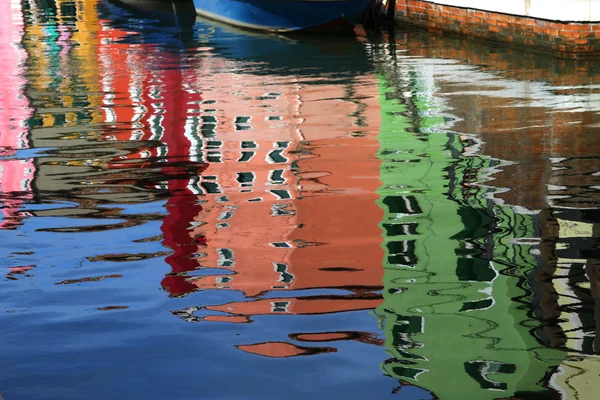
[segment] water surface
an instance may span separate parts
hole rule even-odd
[[[188,3],[141,9],[106,0],[9,0],[0,13],[0,204],[0,253],[3,278],[0,282],[0,391],[6,399],[330,399],[335,398],[472,399],[591,399],[600,369],[597,316],[599,266],[600,112],[599,62],[558,59],[498,45],[401,28],[380,33],[358,29],[355,37],[284,37],[247,33],[195,19]]]

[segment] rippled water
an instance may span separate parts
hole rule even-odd
[[[506,47],[401,28],[383,32],[357,31],[356,37],[280,37],[241,32],[195,19],[189,3],[157,3],[143,10],[107,0],[5,0],[0,6],[0,253],[3,278],[0,282],[0,392],[5,399],[363,399],[367,398],[440,399],[591,399],[598,388],[600,340],[598,335],[600,259],[600,107],[600,62],[563,60]]]

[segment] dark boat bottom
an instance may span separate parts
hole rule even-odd
[[[354,26],[349,20],[341,16],[340,18],[312,27],[296,31],[293,33],[317,33],[346,32],[353,32]]]
[[[307,33],[309,34],[318,33],[326,33],[349,34],[354,33],[354,24],[346,18],[340,17],[334,20],[310,27],[299,29],[275,29],[261,28],[258,26],[246,26],[224,21],[206,14],[196,9],[196,17],[201,19],[228,26],[232,29],[236,29],[242,31],[255,32],[259,32],[277,34],[288,36]]]

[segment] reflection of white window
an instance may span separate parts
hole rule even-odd
[[[274,170],[270,171],[269,176],[269,182],[276,185],[279,184],[283,184],[286,182],[286,178],[284,176],[284,170],[282,169],[277,169],[279,170]]]
[[[208,162],[217,163],[221,163],[222,161],[222,156],[220,152],[214,151],[209,151],[207,155],[207,160]]]
[[[270,164],[274,164],[285,163],[289,161],[283,154],[284,149],[278,149],[272,151],[268,153],[265,160]]]
[[[253,184],[256,178],[255,174],[252,172],[239,172],[238,171],[236,180],[237,180],[240,186],[244,187],[253,186]]]
[[[276,198],[280,200],[289,199],[291,198],[291,195],[289,191],[287,190],[270,190],[269,192],[273,194]]]
[[[151,115],[148,120],[150,127],[151,135],[150,140],[158,140],[162,139],[164,132],[164,128],[162,124],[164,117],[160,115]]]
[[[252,128],[250,124],[250,122],[252,118],[251,116],[237,116],[235,119],[234,124],[233,122],[236,131],[247,130],[251,130]]]
[[[244,149],[254,149],[258,147],[257,143],[253,141],[242,141],[241,144],[241,148]]]
[[[288,272],[288,265],[284,263],[276,263],[274,262],[273,264],[275,272],[279,273],[280,275],[278,282],[289,283],[293,281],[294,277],[295,276]]]
[[[204,190],[201,188],[200,183],[200,178],[198,177],[194,177],[189,180],[188,185],[187,187],[189,191],[196,195],[200,195],[204,194]]]
[[[31,179],[25,179],[21,181],[20,186],[21,190],[24,191],[28,191],[32,189],[30,187]],[[0,170],[0,174],[1,176],[1,172]]]
[[[113,105],[115,104],[113,100],[114,100],[115,96],[113,93],[109,93],[104,96],[103,100],[103,104],[108,105]],[[103,82],[105,86],[105,91],[107,92],[112,90],[109,83],[113,83],[111,79],[103,79]]]
[[[156,86],[155,85],[151,87],[149,93],[149,97],[156,100],[161,99],[162,99],[161,92],[160,94],[160,89]]]
[[[186,119],[184,134],[191,144],[189,152],[190,161],[197,162],[203,161],[203,154],[201,150],[204,144],[202,139],[200,135],[198,134],[200,125],[200,119],[196,116],[188,116]]]
[[[168,190],[168,183],[167,181],[164,181],[157,183],[155,186],[156,189],[163,190]]]
[[[147,110],[146,106],[140,105],[133,108],[135,113],[133,119],[132,117],[132,122],[136,123],[137,122],[146,114]]]
[[[271,242],[270,245],[277,248],[290,248],[293,246],[287,242]]]
[[[410,200],[410,198],[403,196],[401,196],[401,197],[404,202],[406,209],[408,213],[413,214],[417,213],[417,211],[413,205]]]
[[[283,94],[280,92],[271,92],[263,94],[261,97],[262,100],[277,100]]]
[[[242,151],[240,157],[237,161],[238,162],[248,162],[254,157],[255,153],[254,151]]]
[[[480,311],[490,309],[495,303],[494,297],[490,297],[475,301],[464,302],[462,308],[458,311],[465,312]]]
[[[274,312],[280,312],[287,313],[289,312],[288,307],[289,309],[290,302],[288,301],[278,301],[276,302],[271,302],[271,311]]]
[[[215,123],[211,123],[203,122],[201,129],[201,132],[204,137],[213,137],[216,135],[217,129],[217,124]],[[205,117],[207,116],[203,116],[203,118]]]
[[[216,182],[202,181],[200,184],[203,189],[208,193],[211,194],[215,194],[222,193],[222,191],[219,186],[218,182]]]
[[[157,148],[157,158],[164,158],[167,154],[168,150],[168,146],[166,144],[158,147]]]
[[[111,108],[104,107],[102,108],[105,112],[105,122],[112,123],[116,122],[117,119],[115,111]]]
[[[231,289],[231,287],[232,286],[228,285],[233,279],[232,277],[224,276],[219,276],[221,277],[216,277],[216,282],[217,288],[222,289]]]
[[[271,208],[271,216],[284,216],[295,215],[295,211],[287,208],[291,206],[291,204],[281,203],[274,203]]]
[[[233,214],[233,210],[229,210],[221,212],[218,218],[218,220],[226,220],[231,218]]]
[[[231,249],[227,248],[217,248],[216,250],[219,258],[218,259],[217,263],[219,267],[233,267],[235,266],[234,255],[233,251]]]

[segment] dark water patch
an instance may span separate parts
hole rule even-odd
[[[102,311],[122,310],[130,307],[128,306],[120,306],[116,305],[114,306],[107,306],[96,308],[97,310]]]
[[[92,257],[87,257],[87,260],[93,262],[101,261],[118,262],[124,262],[146,260],[152,258],[159,257],[163,257],[172,254],[169,252],[158,252],[154,253],[146,253],[126,254],[128,253],[120,254],[112,254],[100,255]]]
[[[60,282],[55,283],[55,284],[60,285],[75,284],[87,282],[95,282],[102,281],[106,279],[115,278],[121,278],[124,276],[120,274],[114,274],[110,275],[93,277],[89,277],[78,279],[65,280]]]

